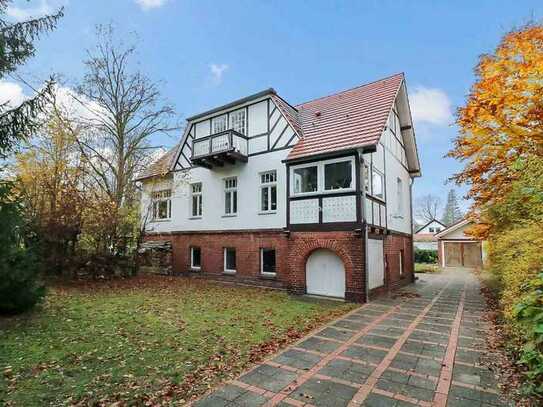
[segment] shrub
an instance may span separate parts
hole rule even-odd
[[[22,224],[19,204],[11,197],[11,184],[3,181],[0,185],[0,313],[18,313],[29,309],[42,299],[45,293],[44,287],[38,280],[38,263],[32,251],[24,247],[20,240],[20,229]]]
[[[543,395],[543,273],[540,273],[537,277],[529,281],[529,283],[524,285],[525,294],[517,304],[513,307],[513,314],[517,327],[516,331],[522,344],[520,352],[519,364],[524,366],[526,370],[525,374],[527,379],[527,392]]]
[[[415,249],[415,263],[422,263],[433,264],[437,263],[437,251],[435,250],[423,249]]]

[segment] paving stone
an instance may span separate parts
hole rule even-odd
[[[317,372],[324,375],[362,385],[373,371],[375,367],[368,365],[340,359],[334,359]]]
[[[304,383],[298,388],[288,395],[289,397],[307,403],[317,406],[347,406],[358,390],[357,388],[334,382],[327,380],[323,380],[312,378]]]
[[[283,369],[267,365],[261,365],[250,372],[241,377],[239,380],[245,383],[249,384],[274,392],[278,392],[285,387],[297,377],[297,374]]]
[[[197,401],[193,404],[196,407],[224,407],[230,404],[231,402],[227,400],[221,398],[213,394],[210,395]]]
[[[463,383],[469,384],[476,385],[486,388],[495,388],[496,384],[496,380],[493,373],[487,369],[476,367],[455,364],[453,370],[453,380]]]
[[[303,369],[308,370],[321,360],[319,356],[305,352],[291,349],[285,352],[273,359],[274,362],[292,367],[299,369]]]
[[[390,326],[378,326],[370,331],[369,330],[369,334],[374,335],[382,335],[390,337],[399,338],[405,331],[406,330],[401,328]]]
[[[338,328],[328,327],[318,332],[316,335],[323,337],[337,340],[341,341],[345,341],[351,338],[356,332],[350,331],[348,331],[344,329]]]
[[[232,401],[240,396],[246,392],[247,390],[241,388],[237,386],[229,384],[228,384],[213,393],[216,396],[229,401]]]
[[[458,361],[466,363],[475,364],[480,364],[482,360],[483,353],[481,352],[464,349],[457,349],[455,357],[455,361]]]
[[[404,407],[413,406],[413,404],[403,401],[393,399],[376,393],[370,393],[367,397],[365,401],[363,402],[362,406],[369,407]]]
[[[338,321],[332,325],[333,327],[350,329],[353,330],[359,330],[365,326],[367,325],[367,323],[362,321],[354,320],[345,319]]]
[[[326,340],[314,337],[310,337],[296,346],[304,349],[311,350],[323,353],[330,353],[336,350],[341,344],[336,342]]]
[[[375,335],[365,335],[357,340],[356,343],[380,347],[388,349],[392,347],[395,343],[397,339],[391,338]]]
[[[354,345],[352,345],[343,351],[341,355],[347,357],[364,361],[368,363],[373,363],[377,364],[383,360],[387,353],[386,351],[367,348]]]

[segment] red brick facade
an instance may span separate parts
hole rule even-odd
[[[149,235],[145,239],[171,239],[173,250],[173,274],[184,274],[196,277],[204,277],[229,281],[284,288],[293,293],[302,294],[306,292],[306,262],[311,253],[318,249],[327,249],[333,252],[342,260],[345,270],[346,287],[345,298],[350,301],[366,302],[364,244],[364,234],[354,231],[314,232],[286,232],[279,230],[245,231],[177,233],[158,235]],[[411,236],[394,234],[384,236],[385,266],[385,286],[377,291],[384,291],[405,285],[413,281],[412,244]],[[260,248],[271,248],[276,250],[276,279],[262,276],[260,272]],[[236,248],[236,275],[228,275],[224,273],[224,248]],[[190,247],[199,247],[201,251],[201,270],[196,272],[190,270]],[[403,272],[400,277],[399,258],[400,250],[403,254]]]

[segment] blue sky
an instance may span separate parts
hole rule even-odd
[[[82,75],[86,50],[95,44],[94,25],[113,22],[121,35],[138,32],[140,68],[156,81],[163,81],[163,95],[174,104],[181,118],[272,86],[293,105],[298,103],[384,77],[397,72],[405,72],[416,121],[415,126],[424,177],[415,181],[415,196],[432,193],[444,196],[451,185],[445,185],[445,180],[460,167],[454,160],[443,158],[457,132],[453,124],[455,108],[463,103],[473,80],[473,69],[480,54],[492,51],[504,33],[531,20],[541,21],[543,6],[541,1],[340,1],[273,1],[103,0],[34,0],[16,2],[9,11],[13,19],[44,13],[64,4],[66,13],[57,30],[41,39],[36,57],[21,70],[22,75],[43,78],[52,73],[61,73],[74,84]],[[159,138],[156,143],[173,146],[175,139]]]

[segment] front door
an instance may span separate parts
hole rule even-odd
[[[345,298],[345,270],[342,260],[336,254],[329,250],[323,249],[318,249],[311,254],[308,259],[306,265],[306,290],[308,294],[318,295],[342,298]]]

